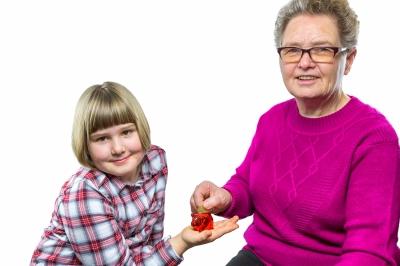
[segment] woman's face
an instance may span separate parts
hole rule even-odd
[[[284,83],[290,93],[298,99],[324,99],[341,90],[341,84],[343,76],[349,72],[355,55],[355,49],[345,52],[336,54],[333,61],[328,63],[317,63],[313,61],[308,53],[304,53],[299,62],[293,63],[285,63],[280,60],[280,67]],[[327,46],[338,47],[342,47],[341,44],[337,25],[336,21],[331,17],[326,15],[299,15],[290,20],[282,36],[282,47],[292,46],[305,49],[313,47],[322,47]]]

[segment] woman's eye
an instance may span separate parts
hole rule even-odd
[[[328,47],[316,47],[314,48],[313,48],[316,53],[332,53],[334,52],[332,48]]]
[[[297,48],[289,48],[288,50],[287,48],[287,53],[291,54],[296,53],[302,52],[301,51],[301,50]]]

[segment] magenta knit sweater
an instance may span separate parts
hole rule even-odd
[[[305,118],[300,115],[294,99],[276,105],[260,118],[254,138],[245,159],[224,187],[232,194],[232,204],[222,215],[229,217],[236,214],[242,218],[253,214],[253,221],[244,234],[247,244],[244,248],[252,250],[267,265],[303,266],[318,265],[324,266],[335,265],[363,266],[384,265],[397,265],[400,261],[400,252],[396,245],[400,212],[400,150],[396,133],[383,115],[353,96],[347,105],[332,115],[320,118]]]

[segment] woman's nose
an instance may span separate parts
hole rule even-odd
[[[298,65],[301,68],[306,68],[313,67],[315,66],[315,62],[312,59],[309,53],[308,52],[304,52],[301,57],[299,62]]]

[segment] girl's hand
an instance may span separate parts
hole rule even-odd
[[[239,219],[238,215],[231,218],[215,222],[214,222],[212,230],[205,230],[200,232],[193,230],[191,226],[189,226],[183,229],[180,234],[170,239],[170,243],[178,255],[182,256],[185,251],[190,248],[195,246],[204,244],[212,242],[225,234],[233,231],[239,227],[237,223]]]

